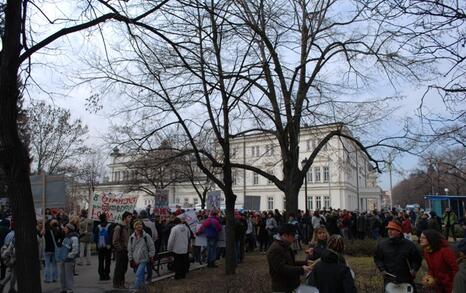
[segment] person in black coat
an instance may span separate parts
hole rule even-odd
[[[306,265],[306,262],[296,262],[294,254],[290,247],[290,246],[295,240],[295,235],[296,233],[294,225],[290,224],[283,224],[279,230],[279,239],[274,240],[267,252],[267,258],[272,284],[272,291],[277,292],[292,293],[300,284],[300,276],[311,270],[310,266]]]
[[[344,244],[343,237],[339,235],[332,235],[328,240],[328,246],[321,257],[315,264],[310,277],[309,284],[315,287],[319,290],[319,293],[332,293],[336,292],[347,293],[356,293],[357,291],[351,271],[342,255],[344,248]]]

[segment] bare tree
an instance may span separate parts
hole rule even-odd
[[[465,32],[466,12],[466,5],[464,1],[448,0],[443,1],[429,0],[401,0],[390,0],[385,2],[391,7],[391,11],[381,11],[387,19],[387,24],[398,28],[397,34],[405,36],[400,44],[400,49],[409,52],[418,58],[430,59],[432,63],[436,65],[434,71],[425,73],[433,76],[427,85],[424,93],[420,99],[418,110],[418,115],[423,126],[416,134],[420,135],[428,144],[450,148],[456,146],[465,147],[466,135],[466,109],[465,105],[466,89],[466,36]]]
[[[70,111],[62,108],[49,105],[42,101],[37,103],[33,103],[27,110],[28,116],[28,125],[31,136],[31,153],[35,169],[34,173],[38,174],[43,170],[50,174],[55,174],[58,172],[63,172],[71,168],[76,160],[90,151],[84,144],[88,130],[87,126],[83,124],[80,119],[72,120]]]
[[[36,224],[35,215],[29,179],[30,169],[29,165],[30,161],[28,151],[19,137],[18,120],[19,112],[16,104],[20,98],[19,85],[17,79],[23,64],[27,80],[30,69],[26,64],[31,65],[31,58],[38,52],[64,36],[93,27],[109,20],[128,22],[140,20],[155,11],[167,1],[162,1],[145,6],[137,11],[142,13],[135,16],[130,12],[113,9],[107,1],[99,1],[87,2],[83,9],[83,13],[76,19],[64,17],[57,20],[48,17],[37,3],[26,0],[8,0],[2,4],[1,24],[2,44],[0,60],[0,166],[6,177],[7,189],[16,224],[16,271],[18,278],[18,292],[41,292],[40,277],[40,268],[38,256],[37,242],[29,240],[35,238]],[[53,33],[48,34],[39,41],[34,38],[35,29],[34,24],[29,23],[29,13],[31,9],[43,16],[52,26]],[[123,6],[117,6],[123,10]]]

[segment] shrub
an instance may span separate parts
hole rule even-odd
[[[345,244],[345,254],[353,256],[373,256],[376,248],[377,242],[377,241],[370,239],[366,239],[364,240],[360,240],[346,241]]]

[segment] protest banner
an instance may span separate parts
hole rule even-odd
[[[95,220],[99,220],[99,216],[104,213],[107,215],[107,221],[112,222],[116,222],[121,221],[123,213],[127,211],[132,213],[135,207],[137,202],[138,196],[108,193],[103,193],[99,194],[95,193],[92,199],[91,208],[91,218]]]
[[[220,207],[221,196],[221,192],[219,191],[209,191],[207,195],[207,201],[206,205],[208,210],[215,209],[219,209]]]
[[[159,215],[163,218],[164,218],[168,216],[168,209],[169,205],[168,200],[168,190],[157,190],[155,195],[154,210],[155,215]]]
[[[195,210],[189,210],[182,214],[184,217],[186,222],[190,228],[193,233],[196,233],[196,228],[199,223]]]

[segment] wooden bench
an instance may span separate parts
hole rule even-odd
[[[173,263],[173,256],[172,252],[166,251],[162,252],[160,252],[156,254],[156,260],[155,264],[152,269],[156,272],[159,277],[160,275],[160,270],[161,266],[166,265],[168,266]]]

